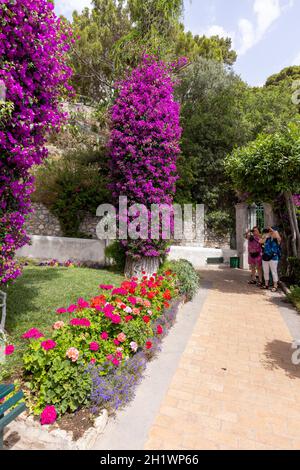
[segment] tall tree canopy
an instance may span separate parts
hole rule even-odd
[[[80,38],[72,48],[71,63],[74,70],[74,87],[79,94],[97,101],[110,99],[112,94],[112,84],[114,80],[118,80],[126,71],[138,65],[144,53],[155,55],[160,59],[168,61],[176,60],[178,57],[185,56],[191,61],[201,56],[231,65],[236,61],[236,54],[232,49],[231,40],[215,36],[211,38],[194,36],[189,32],[185,32],[181,22],[183,7],[183,0],[128,0],[93,0],[93,8],[84,10],[81,14],[74,12],[73,17],[74,34]]]
[[[177,200],[181,202],[192,202],[205,203],[208,208],[208,220],[215,220],[220,227],[229,220],[228,210],[233,209],[235,198],[231,182],[224,170],[224,162],[226,155],[232,151],[234,147],[239,147],[255,139],[260,132],[273,133],[285,127],[288,122],[299,119],[297,106],[293,105],[290,92],[285,86],[254,88],[249,87],[229,69],[219,62],[199,58],[184,71],[178,92],[182,106],[181,113],[183,130],[182,145],[182,152],[178,164],[179,173],[181,177],[177,184]]]
[[[300,236],[295,208],[293,202],[293,192],[299,192],[300,186],[300,128],[299,123],[290,125],[283,130],[272,134],[261,134],[257,139],[246,146],[235,150],[231,155],[227,157],[225,165],[227,173],[231,177],[233,186],[238,190],[247,193],[249,199],[253,201],[265,201],[269,200],[273,202],[278,196],[283,195],[286,203],[286,211],[288,215],[292,234],[292,243],[293,255],[300,257]]]

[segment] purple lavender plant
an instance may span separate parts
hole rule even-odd
[[[179,305],[182,299],[181,298],[174,301],[170,307],[164,310],[162,314],[156,321],[152,330],[156,331],[156,327],[159,325],[163,326],[163,334],[154,336],[151,340],[152,344],[152,348],[148,350],[144,348],[139,350],[134,356],[130,358],[119,367],[115,367],[110,362],[100,367],[90,366],[90,371],[92,379],[92,386],[91,399],[92,405],[91,409],[93,413],[97,414],[100,409],[107,408],[112,411],[116,411],[121,407],[125,406],[134,398],[137,387],[143,379],[143,375],[148,361],[152,360],[161,350],[162,339],[167,335],[170,329],[175,323]]]

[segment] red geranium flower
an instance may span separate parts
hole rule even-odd
[[[145,345],[146,349],[148,349],[148,350],[152,348],[152,342],[151,341],[147,341]]]
[[[163,298],[166,300],[171,300],[171,295],[170,290],[166,290],[163,295]]]
[[[102,295],[94,297],[91,301],[91,306],[92,308],[104,306],[106,303],[106,297],[103,295]]]
[[[126,323],[132,320],[133,318],[133,316],[129,315],[125,317],[125,321]]]
[[[169,308],[170,306],[170,304],[169,303],[165,301],[164,304],[165,308]]]
[[[155,293],[153,292],[149,292],[147,295],[148,299],[152,300],[155,296]]]
[[[143,320],[147,325],[150,321],[150,317],[148,316],[144,316],[143,319]]]
[[[157,334],[159,335],[163,333],[163,329],[161,325],[158,325],[157,328]]]

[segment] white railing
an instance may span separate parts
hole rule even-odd
[[[0,332],[4,333],[5,324],[6,318],[6,304],[7,294],[1,291],[0,292],[0,307],[2,311],[1,317],[0,328]]]

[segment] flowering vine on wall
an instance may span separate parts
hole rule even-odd
[[[0,136],[0,146],[1,150],[0,163],[0,283],[4,284],[20,275],[20,270],[14,261],[15,251],[29,241],[23,226],[26,216],[31,211],[30,196],[33,190],[34,180],[30,173],[32,166],[40,164],[47,155],[45,147],[45,138],[48,131],[58,129],[66,116],[63,111],[60,102],[61,95],[71,91],[68,81],[71,75],[71,69],[67,66],[65,56],[72,40],[72,34],[61,19],[57,18],[53,11],[53,4],[43,0],[0,0],[0,81],[2,89],[5,89],[5,100],[0,101]]]

